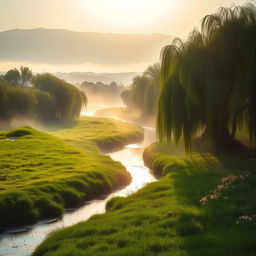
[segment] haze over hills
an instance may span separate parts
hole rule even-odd
[[[114,73],[104,73],[84,72],[73,72],[65,73],[59,72],[54,74],[56,75],[56,76],[65,80],[71,83],[81,83],[85,81],[90,82],[95,82],[93,83],[99,82],[106,83],[104,84],[109,84],[114,81],[119,84],[128,85],[132,82],[132,79],[136,76],[140,74],[141,73],[135,72]]]
[[[108,33],[108,34],[89,32],[75,32],[66,30],[52,29],[46,29],[40,28],[38,29],[17,29],[0,32],[0,46],[1,44],[0,59],[0,63],[29,63],[35,65],[40,65],[45,70],[44,66],[51,65],[51,67],[56,67],[56,71],[67,72],[67,66],[69,67],[68,71],[86,71],[105,72],[95,67],[104,67],[104,71],[111,72],[142,71],[148,64],[153,63],[159,60],[160,51],[164,45],[168,44],[172,41],[173,37],[161,34],[120,34]],[[88,66],[94,67],[94,70],[89,70]],[[141,71],[135,68],[141,66]],[[46,70],[51,72],[54,70]]]

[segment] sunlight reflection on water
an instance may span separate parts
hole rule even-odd
[[[7,232],[1,235],[0,236],[0,255],[5,256],[17,256],[30,255],[38,244],[42,242],[49,233],[57,229],[73,225],[79,222],[89,219],[92,215],[104,213],[107,201],[114,197],[121,196],[127,196],[135,192],[147,184],[156,180],[148,168],[145,167],[143,162],[142,155],[144,147],[153,142],[155,138],[153,128],[144,127],[145,131],[145,140],[140,144],[132,144],[117,152],[109,154],[111,158],[122,163],[130,173],[132,177],[132,183],[125,188],[115,192],[104,198],[90,201],[84,206],[65,213],[62,218],[52,223],[48,223],[41,221],[34,225],[25,227],[23,227],[30,231],[23,233],[11,234]],[[90,110],[87,115],[93,116],[94,110]],[[17,230],[9,230],[12,231],[19,231]]]

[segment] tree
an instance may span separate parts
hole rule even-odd
[[[37,89],[33,89],[36,99],[37,102],[35,108],[35,113],[37,118],[42,121],[48,121],[55,120],[56,118],[56,112],[57,110],[56,101],[55,97],[51,95],[47,92],[42,91]]]
[[[32,70],[31,70],[27,67],[25,67],[21,66],[20,69],[20,74],[21,78],[20,81],[20,85],[25,88],[26,87],[28,86],[33,76]]]
[[[58,78],[48,73],[46,73],[35,76],[32,82],[34,88],[49,93],[52,97],[56,103],[55,114],[55,119],[59,120],[68,119],[73,119],[79,116],[81,110],[83,106],[87,105],[87,98],[85,94],[74,86],[68,83],[64,80]]]
[[[247,128],[251,143],[256,143],[256,75],[254,71],[256,64],[256,7],[250,3],[243,6],[230,8],[220,8],[217,13],[205,17],[202,22],[201,32],[196,29],[191,33],[188,41],[184,43],[177,39],[170,45],[164,48],[162,52],[162,66],[161,75],[162,83],[159,104],[157,127],[160,140],[169,142],[173,140],[177,143],[183,137],[187,151],[191,150],[191,140],[198,135],[199,131],[204,129],[209,138],[213,140],[217,148],[227,149],[241,147],[241,143],[236,140],[236,129],[242,126]]]
[[[132,109],[134,108],[134,104],[132,94],[132,90],[130,89],[126,89],[128,90],[124,90],[120,95],[121,99],[122,99],[123,103],[128,109]]]
[[[133,80],[133,82],[130,89],[132,97],[133,104],[128,104],[131,106],[135,107],[140,110],[141,110],[143,116],[147,117],[151,117],[155,115],[156,113],[157,108],[157,104],[160,88],[160,65],[161,64],[157,63],[156,64],[149,66],[142,75],[136,76]],[[128,92],[127,92],[121,97],[126,96],[126,99],[130,99],[128,97]]]
[[[6,74],[5,73],[4,79],[9,82],[12,86],[18,86],[21,78],[19,70],[16,69],[16,68],[14,69],[9,70]]]

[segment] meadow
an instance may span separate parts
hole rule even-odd
[[[53,135],[65,141],[78,148],[83,149],[90,149],[92,145],[91,143],[95,144],[103,151],[108,151],[119,149],[128,144],[139,142],[143,140],[143,135],[144,131],[141,127],[128,123],[106,118],[94,117],[81,117],[77,123],[76,121],[65,123],[65,122],[61,125],[61,129],[59,126],[48,126],[48,131]]]
[[[112,150],[116,147],[120,147],[130,143],[143,139],[143,129],[135,125],[120,122],[102,118],[89,118],[84,117],[79,120],[56,126],[52,124],[48,129],[52,131],[52,134],[39,131],[29,127],[25,127],[7,131],[0,132],[0,137],[1,141],[0,146],[1,165],[0,172],[0,225],[3,229],[8,226],[27,224],[32,223],[42,218],[58,217],[63,213],[66,208],[71,208],[80,206],[88,200],[107,193],[121,186],[127,185],[131,180],[130,175],[120,163],[113,161],[110,157],[100,154],[99,149]]]
[[[256,223],[256,203],[253,199],[256,192],[256,181],[255,177],[256,163],[255,159],[247,155],[218,154],[211,152],[196,152],[186,155],[181,149],[168,145],[161,145],[155,142],[144,151],[144,161],[153,171],[156,175],[161,177],[159,181],[150,184],[136,193],[126,198],[115,198],[108,202],[106,214],[94,216],[86,222],[54,232],[36,250],[33,255],[57,256],[78,255],[104,255],[108,256],[117,255],[121,256],[140,255],[210,256],[223,255],[228,256],[255,255],[256,245],[256,237],[255,233]]]

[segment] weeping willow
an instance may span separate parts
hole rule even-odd
[[[48,73],[39,74],[33,78],[32,85],[33,83],[33,88],[45,92],[49,93],[52,98],[53,98],[55,102],[53,110],[54,114],[53,114],[56,120],[63,120],[68,119],[72,120],[80,116],[81,109],[87,105],[87,97],[84,92],[81,91],[77,88],[71,84],[70,84],[64,80],[60,79],[53,75]]]
[[[178,143],[183,138],[186,150],[190,152],[192,139],[201,131],[205,130],[218,147],[234,146],[239,144],[236,138],[237,127],[245,127],[248,131],[248,135],[251,143],[256,144],[256,74],[255,70],[256,64],[256,8],[254,4],[250,3],[245,5],[228,8],[220,8],[217,13],[204,17],[201,26],[201,31],[194,29],[186,42],[176,39],[162,50],[161,57],[161,87],[158,110],[157,130],[160,141],[174,142]]]
[[[158,95],[159,95],[160,81],[160,66],[159,62],[149,66],[142,75],[138,76],[133,79],[133,82],[131,88],[131,92],[133,104],[136,108],[141,110],[142,111],[142,115],[147,116],[154,116],[156,115]]]

